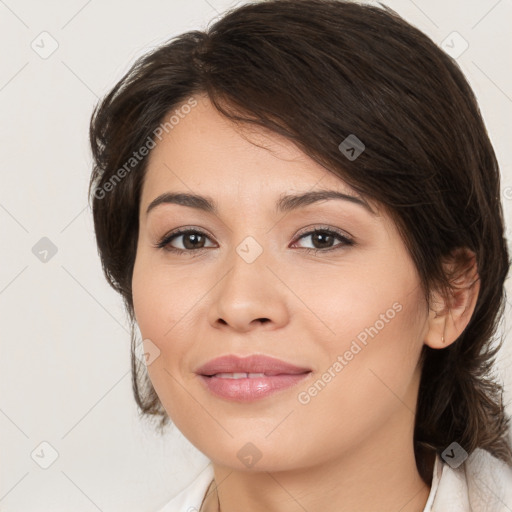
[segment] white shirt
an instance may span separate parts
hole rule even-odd
[[[512,468],[482,449],[477,449],[457,468],[452,468],[441,457],[437,456],[434,465],[431,489],[426,505],[423,512],[512,512]],[[188,486],[157,512],[198,512],[208,487],[214,477],[213,467],[210,463]]]

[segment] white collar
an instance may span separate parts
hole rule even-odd
[[[512,469],[483,449],[476,449],[459,467],[453,468],[437,455],[434,467],[431,491],[423,512],[512,512]]]

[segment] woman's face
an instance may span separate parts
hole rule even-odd
[[[371,209],[350,187],[309,158],[286,139],[254,127],[244,132],[249,141],[203,97],[198,97],[198,104],[167,133],[151,152],[141,198],[139,236],[133,278],[133,296],[136,319],[150,356],[148,370],[153,386],[172,421],[201,452],[219,465],[241,469],[276,470],[310,466],[374,449],[375,457],[412,444],[415,405],[420,374],[417,363],[428,328],[428,310],[416,269],[391,219],[372,204]],[[246,373],[264,374],[232,379],[244,369],[227,363],[209,370],[224,376],[204,377],[200,368],[215,357],[265,355],[295,366],[296,371],[270,365],[252,366]],[[162,194],[202,195],[215,203],[216,211],[164,201],[147,211],[150,204]],[[303,201],[283,200],[285,196],[321,191],[332,191],[353,197]],[[193,232],[168,239],[167,247],[155,247],[167,234],[184,228]]]

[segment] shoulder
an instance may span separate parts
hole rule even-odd
[[[190,484],[181,491],[170,501],[163,506],[158,512],[198,512],[208,487],[214,477],[214,472],[210,463]]]
[[[467,512],[471,511],[486,512],[510,512],[512,508],[512,468],[485,450],[476,449],[459,467],[452,467],[446,462],[439,458],[437,466],[438,476],[437,489],[431,512],[443,512],[447,510],[455,512]]]
[[[475,510],[504,511],[510,511],[512,508],[512,468],[508,466],[502,461],[496,458],[485,450],[477,449],[468,459],[469,463],[465,467],[466,476],[471,500],[470,503]]]

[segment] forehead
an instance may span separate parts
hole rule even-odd
[[[197,96],[197,105],[166,133],[150,153],[143,187],[142,204],[151,201],[152,197],[172,187],[193,192],[207,192],[215,195],[232,194],[249,198],[258,195],[267,195],[288,190],[306,190],[317,185],[344,192],[353,192],[347,184],[305,154],[289,140],[263,127],[248,125],[236,125],[220,114],[205,96]]]

